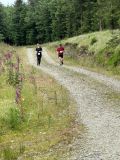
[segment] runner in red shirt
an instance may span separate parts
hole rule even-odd
[[[61,43],[57,49],[58,57],[60,61],[60,65],[63,65],[63,60],[64,48],[62,45]]]

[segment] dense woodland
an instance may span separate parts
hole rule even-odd
[[[0,41],[5,40],[3,41],[10,44],[19,45],[34,44],[38,42],[41,43],[58,40],[68,37],[71,37],[80,34],[96,31],[108,29],[116,29],[120,27],[120,0],[28,0],[27,4],[20,0],[16,0],[15,5],[6,7],[0,4]]]

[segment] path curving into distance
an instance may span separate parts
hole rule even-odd
[[[35,54],[32,48],[28,48],[27,53],[30,64],[54,77],[58,82],[67,88],[75,100],[77,104],[78,117],[78,121],[82,122],[85,125],[86,131],[83,136],[79,138],[72,143],[72,150],[69,158],[64,157],[65,160],[69,159],[70,160],[120,160],[120,98],[120,81],[115,79],[109,78],[103,75],[89,71],[80,68],[67,66],[60,66],[55,62],[51,58],[47,53],[45,49],[43,51],[43,60],[41,66],[38,67],[36,64],[36,59]]]

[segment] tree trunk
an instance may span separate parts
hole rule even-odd
[[[102,19],[100,17],[99,24],[99,30],[102,31],[103,30],[102,23]]]

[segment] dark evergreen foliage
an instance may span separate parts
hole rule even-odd
[[[107,29],[116,29],[120,27],[120,10],[119,8],[120,4],[120,0],[63,0],[28,0],[28,3],[26,4],[21,0],[16,0],[14,6],[5,7],[0,3],[0,40],[3,40],[8,43],[13,44],[19,45],[34,44],[38,42],[41,43],[58,40],[68,37],[74,36],[79,34]]]

